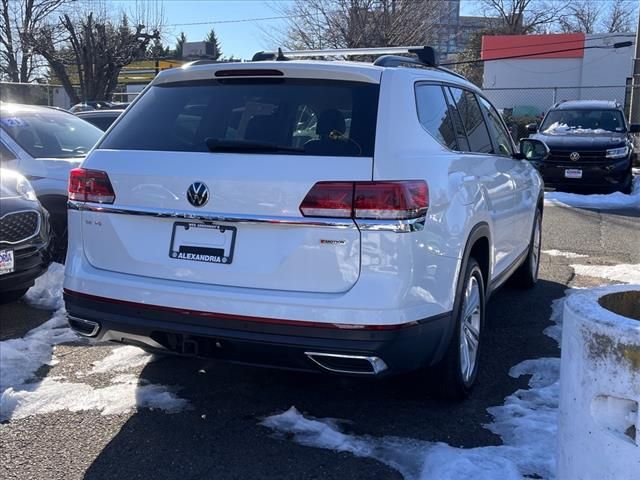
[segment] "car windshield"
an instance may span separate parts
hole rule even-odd
[[[68,113],[52,109],[12,110],[8,108],[3,110],[0,120],[3,134],[6,132],[16,143],[34,158],[71,158],[84,156],[92,148],[102,135],[102,131],[94,126]]]
[[[576,134],[600,134],[610,132],[622,133],[626,131],[625,122],[621,112],[617,110],[599,110],[577,109],[576,110],[564,109],[550,111],[545,118],[541,128],[542,133],[557,134],[573,133]]]
[[[155,86],[142,96],[102,141],[99,148],[110,149],[240,153],[289,154],[312,156],[373,156],[375,137],[379,88],[377,84],[332,80],[267,78],[269,79],[235,79],[196,81]]]

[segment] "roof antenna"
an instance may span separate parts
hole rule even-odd
[[[275,60],[280,61],[288,61],[289,59],[284,55],[281,47],[279,47],[277,57],[276,56]]]

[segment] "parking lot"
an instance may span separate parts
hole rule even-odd
[[[579,275],[571,265],[626,265],[633,267],[640,263],[640,213],[637,209],[599,210],[547,206],[544,217],[543,252],[540,281],[533,291],[525,291],[506,285],[489,305],[489,321],[479,383],[470,399],[458,404],[445,403],[429,392],[437,387],[413,376],[373,382],[327,376],[268,370],[206,361],[172,358],[152,358],[132,348],[79,341],[55,346],[54,361],[36,372],[42,382],[32,389],[38,396],[3,398],[3,408],[12,408],[12,418],[0,424],[0,477],[10,479],[56,479],[151,478],[157,479],[306,478],[418,478],[424,459],[419,452],[424,442],[441,442],[466,449],[503,444],[503,439],[484,427],[493,421],[487,409],[504,403],[506,397],[528,386],[528,377],[512,378],[508,371],[523,360],[559,356],[557,342],[542,332],[549,327],[553,300],[561,298],[569,286],[590,286],[617,281],[606,274]],[[341,432],[380,447],[378,451],[355,454],[305,446],[296,432],[279,433],[260,424],[265,417],[285,411],[294,405],[305,417],[339,419]],[[18,338],[50,317],[52,313],[21,302],[0,307],[0,332],[3,340]],[[385,451],[394,441],[404,445],[401,456]],[[391,444],[376,442],[384,436]]]

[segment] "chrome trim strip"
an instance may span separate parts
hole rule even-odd
[[[100,328],[100,324],[96,322],[83,319],[71,315],[67,315],[67,319],[81,324],[85,324],[93,328],[89,333],[82,332],[72,327],[74,326],[70,324],[70,325],[74,332],[81,336],[90,337],[94,337],[98,332]]]
[[[0,221],[9,216],[18,214],[23,213],[32,212],[37,214],[38,223],[34,234],[14,242],[5,241],[0,239],[0,244],[16,245],[17,244],[22,243],[31,239],[39,235],[42,225],[42,215],[38,210],[34,209],[24,209],[26,210],[21,210],[7,213],[1,217],[0,216]]]
[[[353,229],[396,232],[402,233],[424,230],[425,217],[407,220],[356,220],[339,218],[293,217],[242,214],[228,214],[212,212],[197,212],[144,207],[132,207],[122,206],[116,207],[105,204],[88,203],[68,200],[68,208],[74,210],[127,215],[152,216],[158,218],[183,219],[206,221],[236,223],[260,223],[310,227],[326,227],[342,229]]]
[[[353,374],[364,375],[376,375],[388,369],[388,367],[384,361],[378,357],[374,356],[364,356],[354,355],[336,354],[317,352],[304,352],[307,357],[323,369],[335,373]],[[371,372],[366,372],[337,369],[326,366],[314,357],[324,357],[348,359],[368,361],[371,366],[372,370]]]
[[[401,233],[406,233],[424,230],[425,226],[426,216],[405,220],[365,220],[357,219],[355,220],[360,230],[377,231],[387,231]]]

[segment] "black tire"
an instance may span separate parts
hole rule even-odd
[[[630,170],[625,181],[624,186],[619,190],[624,194],[630,194],[632,193],[633,185],[633,174],[632,170]]]
[[[24,296],[28,289],[29,288],[23,288],[23,289],[7,291],[8,292],[0,292],[0,304],[5,304],[13,302],[18,300]]]
[[[542,211],[538,208],[535,215],[529,246],[529,250],[526,258],[524,262],[514,274],[514,279],[518,286],[525,288],[533,288],[536,284],[538,280],[540,258],[542,227]]]
[[[448,347],[442,360],[436,367],[436,374],[442,396],[449,400],[459,401],[469,396],[477,378],[481,348],[482,331],[485,324],[485,287],[481,269],[477,261],[473,258],[469,258],[462,279],[461,297],[457,303],[453,318],[455,322],[454,330]],[[477,309],[478,319],[477,332],[472,332],[467,328],[471,325],[465,321],[467,307],[468,291],[473,283],[477,288],[478,298]],[[470,337],[477,340],[477,346],[474,359],[467,357],[474,362],[471,367],[463,365],[464,361],[464,341],[469,342]],[[463,327],[466,335],[463,340]],[[473,309],[474,315],[477,310]]]

